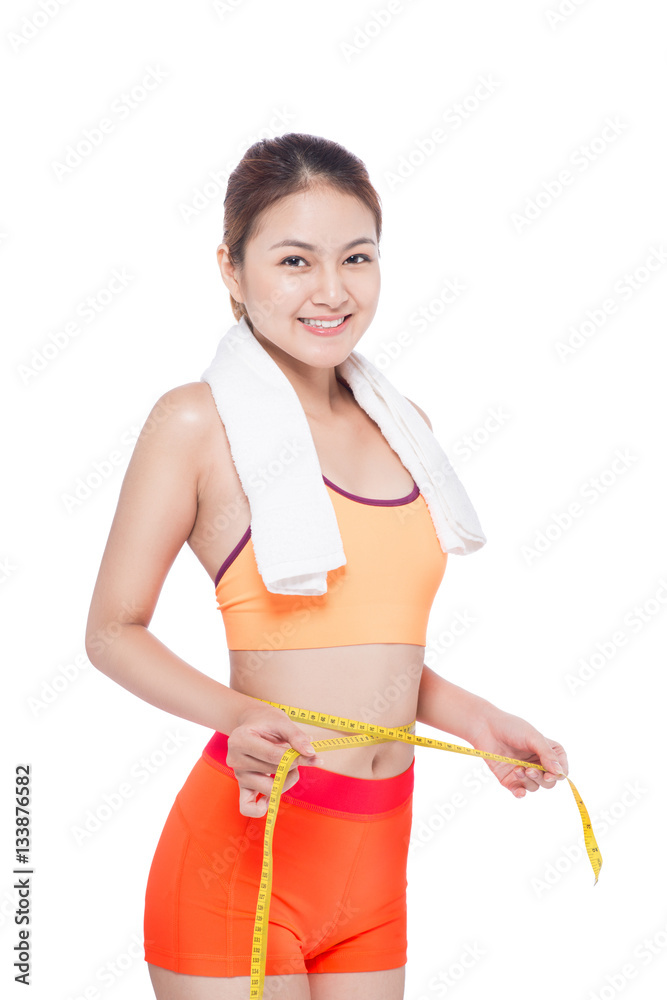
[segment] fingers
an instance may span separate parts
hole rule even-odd
[[[241,815],[252,817],[260,817],[266,814],[268,807],[268,798],[262,795],[258,799],[258,794],[256,790],[239,786],[239,811]]]
[[[235,738],[231,736],[228,743],[227,765],[235,770],[253,770],[265,772],[269,770],[275,770],[285,753],[292,745],[286,741],[277,743],[251,732],[244,732],[242,746],[237,747]],[[291,760],[288,767],[289,772],[301,765],[322,766],[322,759],[320,755],[314,753],[309,755],[301,751],[298,756]],[[293,749],[304,750],[309,740],[302,738]]]
[[[541,765],[545,768],[547,772],[561,778],[565,777],[568,772],[568,765],[567,756],[563,747],[555,741],[546,740],[545,747],[540,750],[539,756]]]
[[[257,772],[241,772],[236,775],[239,785],[239,809],[241,814],[252,817],[260,817],[266,814],[275,776],[271,776]],[[295,784],[299,778],[298,770],[288,774],[281,790],[281,795]]]
[[[541,788],[549,789],[555,787],[558,780],[566,776],[562,774],[557,775],[550,772],[545,772],[532,767],[516,767],[503,782],[510,791],[518,798],[524,797],[527,792],[533,792]]]
[[[529,767],[524,769],[526,781],[531,783],[529,787],[528,783],[526,786],[528,790],[533,791],[540,787],[546,788],[550,788],[554,787],[558,779],[557,775],[550,772],[546,772]]]
[[[248,771],[244,770],[235,772],[239,785],[253,791],[255,795],[259,792],[266,796],[270,795],[274,782],[274,776],[262,772]],[[298,778],[298,771],[293,774],[288,775],[283,786],[282,791],[292,786]]]
[[[275,773],[284,753],[289,747],[278,748],[277,759],[271,759],[277,756],[273,750],[267,750],[265,755],[261,757],[254,756],[244,753],[234,753],[228,752],[227,759],[227,766],[238,772],[242,771],[268,773]],[[321,766],[321,757],[304,758],[300,755],[291,759],[287,769],[289,774],[293,773],[298,766],[308,765],[313,766]]]
[[[563,747],[556,742],[541,737],[532,747],[537,752],[533,755],[539,758],[540,767],[532,766],[528,760],[524,767],[517,766],[511,771],[503,782],[517,798],[523,798],[527,792],[533,792],[541,788],[549,789],[555,787],[558,781],[566,778],[568,767],[567,757]]]
[[[520,798],[524,797],[528,791],[536,791],[539,787],[539,783],[530,776],[536,773],[534,769],[530,769],[530,775],[527,775],[525,767],[514,767],[503,782],[516,798]]]
[[[281,719],[267,724],[263,717],[255,725],[248,723],[239,726],[229,735],[226,762],[227,766],[233,770],[239,786],[239,808],[242,815],[260,817],[266,814],[276,772],[285,752],[292,749],[298,752],[290,755],[281,794],[291,788],[299,779],[299,766],[323,766],[322,758],[315,751],[308,736],[297,727],[286,721],[281,713]]]
[[[529,767],[525,769],[526,777],[535,783],[537,787],[549,788],[553,788],[558,782],[566,779],[566,772],[562,769],[560,764],[552,764],[551,769],[543,770],[539,770]]]
[[[308,735],[284,717],[283,713],[278,713],[281,715],[280,726],[273,729],[261,727],[255,728],[251,726],[239,727],[229,738],[230,746],[239,741],[241,752],[272,764],[278,764],[286,750],[292,748],[298,752],[302,763],[312,763],[317,755]],[[290,767],[295,766],[292,760]]]
[[[286,743],[277,743],[263,737],[258,734],[247,731],[241,734],[236,732],[230,736],[228,743],[227,762],[229,766],[235,769],[252,769],[265,770],[269,764],[275,769],[285,752],[290,746]],[[294,760],[290,764],[290,769],[293,765]]]

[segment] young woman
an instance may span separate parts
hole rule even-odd
[[[375,315],[380,289],[379,250],[381,219],[379,200],[361,160],[336,143],[311,135],[289,134],[252,145],[230,177],[225,202],[225,230],[217,261],[235,313],[288,378],[303,408],[345,546],[347,564],[328,574],[326,595],[299,599],[268,594],[257,571],[249,529],[250,511],[208,383],[179,385],[158,400],[134,448],[92,597],[86,646],[94,666],[146,701],[214,731],[167,816],[148,877],[145,917],[145,955],[157,1000],[247,1000],[250,988],[251,942],[260,876],[266,808],[277,764],[288,746],[300,751],[286,778],[273,840],[274,868],[264,995],[292,1000],[398,1000],[403,997],[406,954],[406,874],[412,803],[414,745],[397,741],[315,753],[309,742],[341,733],[294,722],[267,700],[393,727],[421,721],[487,751],[543,765],[546,771],[491,762],[493,774],[515,796],[552,786],[568,772],[565,750],[524,721],[445,680],[422,663],[428,614],[446,565],[425,501],[408,471],[335,370],[357,346]],[[215,585],[230,648],[230,686],[201,673],[163,645],[148,629],[165,576],[186,540]],[[95,641],[114,622],[118,636],[112,644]],[[401,694],[390,701],[382,696],[389,688]]]

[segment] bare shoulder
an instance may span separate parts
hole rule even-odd
[[[147,417],[137,441],[138,448],[149,447],[153,450],[160,447],[190,450],[192,459],[210,447],[220,447],[221,439],[225,439],[224,430],[210,388],[206,382],[190,382],[170,389],[157,399]]]
[[[185,476],[188,481],[196,482],[199,491],[207,480],[211,470],[211,465],[215,455],[224,462],[228,449],[226,436],[209,385],[204,382],[190,382],[170,389],[157,399],[149,413],[137,439],[132,465],[153,468],[156,463],[168,473],[178,476]]]
[[[424,411],[415,403],[409,399],[408,400],[411,404],[420,414],[430,429],[432,430],[432,425],[428,417]]]
[[[211,428],[214,424],[217,412],[209,386],[204,382],[191,382],[173,388],[164,393],[155,403],[146,421],[146,426],[168,423],[172,432],[181,429],[185,433],[197,434]]]

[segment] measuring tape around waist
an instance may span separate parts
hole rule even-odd
[[[413,732],[415,723],[391,728],[294,707],[264,699],[256,699],[280,709],[294,721],[330,729],[342,730],[354,735],[311,741],[316,752],[338,749],[346,746],[369,745],[395,740],[547,771],[542,765],[417,735]],[[284,753],[277,767],[266,814],[262,868],[252,943],[250,1000],[262,1000],[264,987],[269,913],[272,883],[272,841],[280,797],[292,760],[301,755],[295,748],[289,748]],[[602,863],[602,858],[595,838],[587,809],[573,782],[567,777],[581,817],[586,850],[597,882]]]

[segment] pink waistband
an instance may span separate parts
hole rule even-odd
[[[412,794],[414,786],[414,756],[410,768],[399,774],[385,779],[368,779],[345,775],[318,767],[304,766],[299,768],[299,781],[280,797],[306,802],[317,806],[350,813],[370,814],[386,812],[402,804]],[[220,769],[234,778],[234,771],[227,766],[228,735],[216,731],[203,750],[203,755],[212,759]]]

